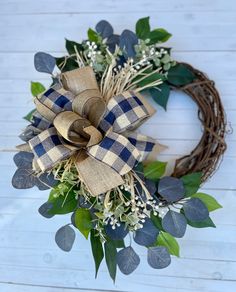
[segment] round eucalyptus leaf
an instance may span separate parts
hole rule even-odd
[[[120,38],[120,48],[123,49],[126,56],[131,58],[135,57],[136,54],[134,46],[138,44],[138,39],[136,35],[136,34],[129,30],[124,30],[121,35]]]
[[[37,135],[37,133],[36,133],[31,125],[27,126],[24,130],[19,136],[19,138],[25,142],[27,142],[31,139]]]
[[[56,64],[56,61],[54,57],[49,54],[43,52],[39,52],[35,54],[34,59],[34,65],[37,71],[51,74],[53,71]]]
[[[105,20],[102,20],[98,22],[95,28],[97,32],[101,35],[103,39],[106,38],[110,37],[113,33],[113,28],[109,22]]]
[[[16,154],[15,154],[13,159],[15,163],[18,168],[31,169],[32,169],[32,162],[34,157],[33,153],[22,151],[21,151]]]
[[[55,239],[55,240],[59,248],[60,248],[64,251],[69,252],[72,248],[73,244],[75,240],[75,231],[68,225],[66,225],[62,227],[56,232]]]
[[[52,82],[51,86],[53,86],[59,84],[60,84],[60,79],[57,77],[52,77]]]
[[[174,212],[176,211],[169,210],[162,220],[162,226],[165,231],[169,233],[173,236],[179,238],[183,237],[185,233],[187,225],[187,221],[184,215],[180,213]]]
[[[131,246],[124,248],[117,253],[117,258],[116,258],[118,266],[120,270],[123,274],[128,275],[132,273],[138,266],[140,263],[140,258]]]
[[[152,268],[157,269],[161,269],[165,268],[170,265],[171,261],[171,258],[169,253],[165,246],[158,246],[156,247],[152,247],[148,248],[148,254],[147,259],[148,263]]]
[[[55,215],[52,214],[49,214],[49,212],[53,206],[53,204],[49,202],[46,202],[40,206],[38,210],[38,211],[40,214],[41,215],[46,218],[51,218]]]
[[[174,202],[179,200],[183,198],[185,194],[185,191],[184,186],[182,180],[181,180],[177,178],[167,176],[162,178],[161,178],[158,185],[158,192],[163,198],[169,202]]]
[[[120,226],[116,226],[115,229],[112,229],[112,225],[109,224],[105,226],[105,231],[108,237],[113,240],[120,240],[125,238],[129,231],[128,228],[126,228],[124,223],[120,223]]]
[[[145,179],[145,185],[147,189],[151,195],[152,196],[154,195],[157,189],[156,187],[156,183],[154,181],[147,179]]]
[[[38,188],[40,190],[46,190],[51,188],[55,186],[59,181],[55,179],[53,173],[47,174],[49,173],[44,173],[37,177],[36,176],[35,184]]]
[[[116,46],[119,46],[120,40],[120,36],[115,34],[114,34],[109,37],[108,38],[106,42],[107,45],[111,53],[114,53],[115,51]]]
[[[32,174],[33,171],[29,169],[19,168],[19,170],[18,168],[12,178],[12,184],[14,188],[19,189],[25,189],[32,188],[35,184],[35,178]]]
[[[92,209],[94,208],[91,208],[92,204],[86,200],[84,196],[79,196],[78,201],[78,208],[86,208],[91,210]]]
[[[196,198],[192,198],[186,202],[183,206],[184,213],[188,220],[195,222],[203,221],[209,217],[209,212],[206,206],[200,199]]]
[[[159,233],[159,231],[152,222],[151,219],[147,218],[143,224],[143,227],[137,230],[134,235],[134,241],[138,244],[144,246],[150,246],[155,243],[156,240]]]
[[[71,216],[71,224],[75,227],[77,228],[75,222],[75,213],[77,212],[73,212]]]
[[[156,193],[157,187],[156,189],[156,184],[155,182],[150,180],[143,177],[142,179],[145,185],[145,186],[149,192],[151,196],[155,196],[153,195]],[[140,181],[135,180],[135,184],[137,191],[137,192],[143,201],[145,202],[147,201],[147,197],[140,183],[138,182]]]

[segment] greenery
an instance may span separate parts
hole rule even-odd
[[[116,246],[113,241],[109,240],[107,241],[106,241],[104,245],[105,251],[105,257],[108,270],[110,275],[114,282],[115,282],[116,277],[117,265],[116,261],[117,251]]]
[[[201,183],[201,179],[202,173],[200,172],[194,172],[196,173],[189,174],[182,177],[181,178],[182,182],[183,181],[185,189],[185,196],[188,197],[196,193],[199,188]]]
[[[66,184],[62,183],[51,190],[48,201],[52,204],[52,208],[50,209],[49,213],[53,215],[60,214],[67,214],[72,212],[76,209],[77,203],[77,202],[73,188]]]
[[[101,242],[100,239],[99,235],[97,235],[95,230],[93,229],[92,228],[90,235],[91,246],[94,260],[95,262],[95,277],[97,277],[97,274],[101,263],[104,257],[103,247]]]
[[[185,65],[181,64],[177,64],[177,65],[169,69],[168,74],[168,78],[167,78],[169,83],[176,86],[182,86],[191,83],[195,78],[195,76]]]
[[[33,96],[36,96],[40,94],[46,90],[46,89],[43,84],[42,84],[39,82],[31,82],[31,92]]]
[[[167,163],[165,162],[155,161],[148,164],[149,165],[144,166],[144,176],[149,179],[153,180],[157,180],[158,179],[162,176],[164,175],[166,169]]]
[[[158,28],[151,31],[151,29],[149,21],[149,17],[145,17],[137,21],[136,26],[136,34],[140,39],[145,40],[146,40],[149,45],[166,42],[172,35],[162,28]]]
[[[91,215],[88,209],[82,208],[78,209],[77,209],[75,213],[75,225],[79,230],[85,237],[87,240],[89,235],[89,234],[91,230],[93,227]]]
[[[156,245],[163,246],[165,246],[168,250],[171,255],[175,255],[175,256],[179,257],[179,245],[175,238],[173,236],[166,232],[161,231],[157,239]]]
[[[215,198],[207,194],[203,193],[197,193],[190,196],[193,197],[198,198],[203,201],[203,202],[207,207],[209,211],[210,212],[211,212],[220,208],[222,208],[222,206],[217,202]]]
[[[165,82],[158,87],[159,88],[154,88],[154,87],[149,89],[149,92],[154,101],[166,110],[167,109],[167,105],[170,93],[170,86]]]

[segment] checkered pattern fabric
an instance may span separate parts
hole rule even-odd
[[[140,161],[141,161],[145,160],[148,155],[152,151],[154,146],[156,145],[156,141],[152,138],[138,133],[134,133],[128,133],[126,137],[127,137],[131,144],[137,148],[140,154]]]
[[[30,140],[29,139],[29,144],[34,154],[36,161],[37,164],[43,172],[44,171],[51,169],[56,163],[61,161],[69,157],[73,154],[73,151],[66,147],[63,142],[62,138],[58,135],[56,130],[54,127],[48,128],[50,129],[45,130]]]
[[[56,84],[50,88],[43,93],[40,97],[39,99],[41,103],[42,103],[55,113],[57,114],[63,111],[72,111],[72,100],[74,99],[74,95],[70,92],[65,90],[60,84]]]
[[[107,106],[107,111],[103,119],[100,123],[99,127],[106,133],[112,126],[114,132],[120,133],[126,130],[135,128],[141,121],[149,116],[149,114],[147,110],[143,104],[137,96],[132,92],[126,92],[110,99]]]
[[[45,130],[53,126],[54,125],[42,116],[36,111],[37,112],[34,112],[32,116],[32,120],[31,122],[32,126],[33,126],[41,130]]]
[[[113,132],[109,132],[100,143],[88,149],[88,154],[100,161],[110,166],[121,175],[125,174],[133,168],[138,163],[140,158],[140,154],[138,150],[130,143],[128,139],[123,136]]]

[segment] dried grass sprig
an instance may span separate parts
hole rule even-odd
[[[115,58],[111,54],[111,64],[107,66],[102,76],[100,84],[100,89],[103,97],[107,104],[110,98],[123,92],[129,90],[134,90],[138,92],[142,91],[142,90],[160,85],[163,82],[161,78],[154,81],[142,87],[138,86],[139,82],[144,80],[154,74],[159,73],[160,69],[155,70],[150,72],[147,72],[148,69],[153,68],[151,64],[146,66],[140,70],[135,69],[138,63],[134,64],[132,59],[128,59],[126,64],[122,68],[116,69],[116,62]]]

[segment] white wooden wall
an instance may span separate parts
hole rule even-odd
[[[87,27],[93,27],[101,19],[108,19],[119,33],[125,28],[133,29],[137,18],[150,15],[153,27],[162,26],[174,34],[168,45],[174,47],[173,56],[178,60],[189,62],[207,73],[216,83],[222,96],[229,122],[233,128],[236,122],[236,2],[232,0],[67,0],[0,0],[0,180],[0,292],[116,291],[158,291],[162,292],[187,291],[231,292],[236,290],[236,156],[236,133],[227,136],[228,148],[219,170],[211,180],[205,184],[203,190],[215,196],[224,207],[212,216],[218,229],[188,229],[186,236],[180,241],[181,249],[181,259],[173,258],[171,266],[163,270],[154,270],[148,267],[145,258],[145,250],[140,248],[142,263],[135,273],[127,278],[119,272],[115,286],[109,279],[105,265],[102,265],[98,279],[94,281],[94,266],[90,252],[89,243],[78,234],[76,242],[72,252],[67,254],[58,249],[54,241],[54,233],[63,224],[68,222],[69,218],[59,217],[47,220],[37,214],[38,206],[46,200],[48,192],[40,192],[36,189],[24,190],[16,190],[11,187],[11,179],[15,168],[12,161],[13,153],[4,152],[3,149],[12,148],[21,141],[16,137],[26,123],[20,118],[32,108],[29,86],[31,80],[49,84],[48,76],[36,72],[33,67],[33,54],[38,51],[46,51],[58,56],[64,52],[64,38],[79,40],[86,36]],[[181,93],[171,95],[167,113],[159,107],[157,114],[143,128],[144,132],[158,138],[163,143],[169,145],[169,149],[159,159],[172,161],[177,157],[189,152],[197,142],[201,134],[201,128],[197,118],[196,107],[190,99]]]

